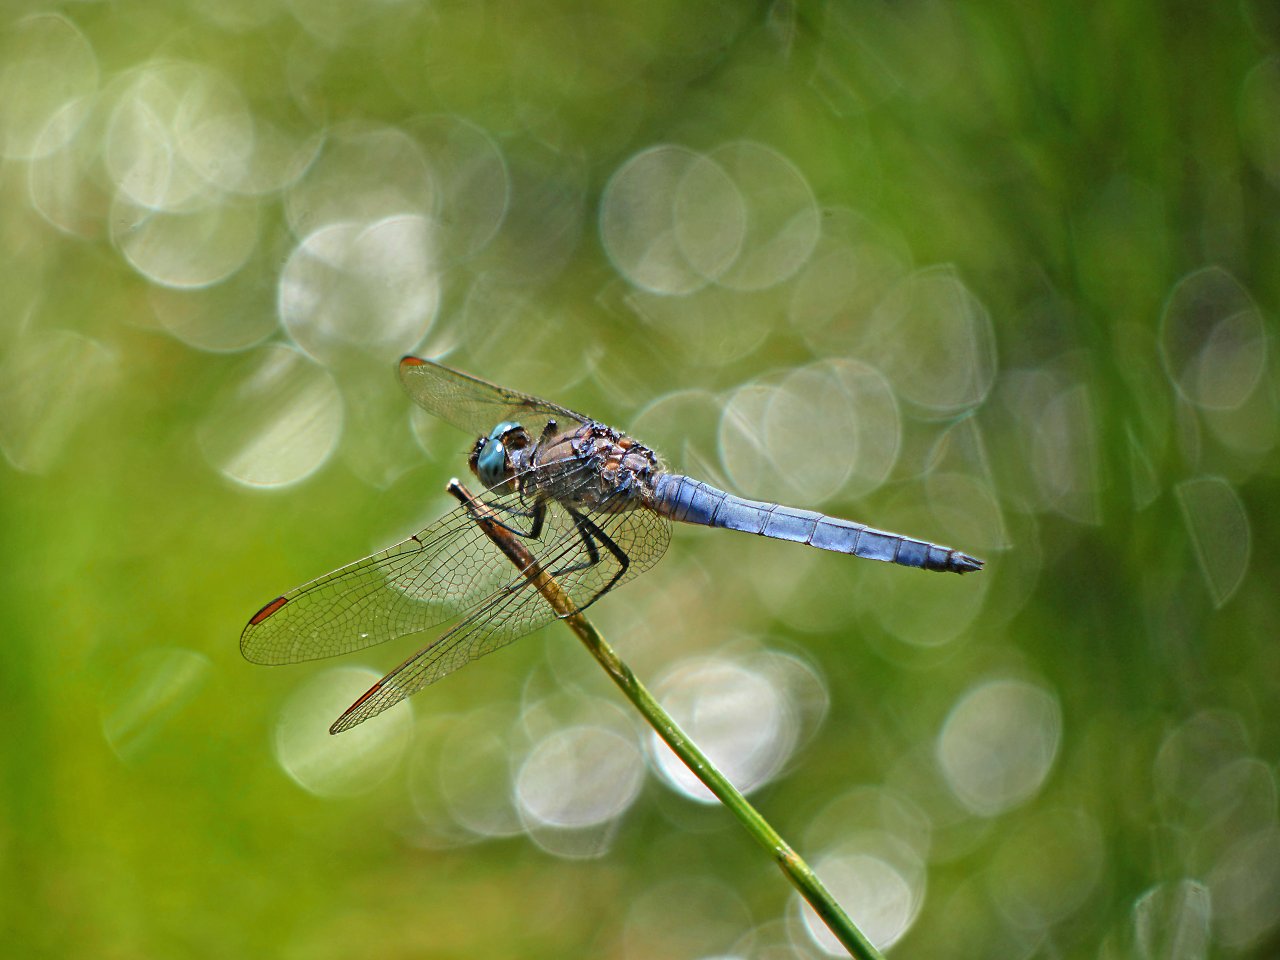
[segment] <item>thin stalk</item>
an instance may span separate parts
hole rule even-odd
[[[563,621],[577,636],[662,739],[710,791],[735,815],[749,834],[768,851],[782,871],[846,949],[859,960],[883,960],[882,955],[858,929],[809,866],[686,735],[587,619],[575,611],[575,606],[558,582],[539,564],[520,539],[499,523],[490,507],[475,499],[457,479],[452,479],[445,489],[470,509],[471,515],[490,539],[543,596]]]

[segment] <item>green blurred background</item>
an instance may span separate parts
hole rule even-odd
[[[240,0],[211,4],[6,4],[0,29],[0,526],[4,534],[0,863],[5,954],[26,957],[823,957],[829,949],[775,869],[720,809],[698,800],[567,631],[548,628],[340,738],[324,729],[374,679],[413,651],[415,639],[335,662],[268,670],[242,661],[236,639],[249,614],[285,589],[395,541],[437,517],[472,439],[413,411],[393,374],[400,353],[420,352],[632,429],[677,467],[750,496],[779,499],[957,546],[987,559],[984,573],[960,578],[887,567],[721,531],[678,529],[663,563],[592,610],[595,621],[879,941],[899,957],[1264,957],[1280,952],[1280,848],[1276,771],[1280,718],[1275,510],[1279,428],[1273,315],[1280,300],[1280,17],[1272,4],[930,2],[522,4]]]

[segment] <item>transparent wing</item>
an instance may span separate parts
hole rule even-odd
[[[525,540],[542,569],[550,571],[579,611],[603,594],[648,569],[663,555],[670,537],[669,522],[642,506],[618,513],[593,514],[587,517],[587,527],[557,503],[552,503],[542,541]],[[469,663],[555,620],[555,612],[529,581],[504,558],[510,577],[448,632],[411,657],[367,691],[329,729],[336,734],[359,724]],[[625,566],[617,554],[625,555]]]
[[[475,436],[487,435],[494,426],[505,421],[519,422],[534,438],[538,437],[548,420],[556,419],[563,428],[568,422],[587,423],[588,418],[559,405],[508,389],[429,360],[408,356],[402,359],[399,366],[400,378],[411,398],[435,416]]]
[[[466,506],[460,506],[417,534],[377,554],[355,562],[301,586],[269,602],[254,615],[241,633],[241,652],[254,663],[283,664],[332,657],[363,649],[449,620],[483,600],[512,578],[512,565],[478,526]],[[533,504],[503,485],[506,492],[488,491],[480,496],[513,530],[530,531],[533,521],[529,514]],[[567,476],[568,488],[587,475],[585,468]],[[563,533],[544,524],[541,541]]]

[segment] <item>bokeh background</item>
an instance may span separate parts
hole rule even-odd
[[[395,359],[417,351],[631,429],[679,468],[749,496],[782,500],[957,546],[987,559],[985,572],[960,578],[889,567],[721,531],[680,528],[662,564],[591,611],[608,638],[818,871],[875,941],[902,957],[1266,957],[1280,952],[1278,418],[1274,315],[1280,302],[1280,17],[1271,3],[734,2],[535,3],[224,0],[218,3],[6,3],[0,28],[0,596],[1,906],[6,954],[28,957],[823,957],[833,950],[764,854],[671,763],[569,633],[555,626],[491,656],[350,734],[327,736],[331,719],[423,637],[332,662],[268,670],[242,661],[236,639],[249,614],[283,590],[405,537],[439,514],[472,440],[416,411],[395,382]]]

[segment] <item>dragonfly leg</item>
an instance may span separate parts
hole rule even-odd
[[[587,559],[572,565],[551,570],[551,575],[557,577],[589,568],[599,563],[601,558],[596,542],[584,524],[588,522],[584,516],[577,511],[569,510],[571,516],[588,555]]]
[[[541,534],[546,515],[546,504],[544,500],[538,499],[531,510],[526,511],[496,503],[484,504],[495,512],[518,518],[532,520],[532,524],[529,530],[522,530],[495,517],[493,519],[496,524],[514,535],[526,539],[537,539]]]
[[[597,565],[601,561],[600,546],[604,547],[618,561],[618,569],[606,584],[600,589],[585,603],[575,609],[573,613],[581,612],[614,587],[625,574],[630,566],[630,559],[624,550],[595,523],[585,515],[571,508],[569,512],[574,521],[588,554],[588,558],[580,563],[552,572],[552,576],[561,576]]]
[[[558,431],[557,421],[551,418],[546,424],[535,446],[534,453],[532,459],[537,463],[538,455],[546,444],[555,436]]]
[[[587,553],[587,558],[577,563],[548,570],[550,577],[560,577],[593,567],[601,562],[601,555],[598,544],[604,544],[622,563],[622,571],[610,580],[608,585],[579,610],[588,605],[613,586],[616,581],[629,563],[625,553],[594,524],[578,511],[568,509],[579,537]],[[507,592],[519,592],[533,585],[527,580],[508,585]],[[541,515],[535,519],[535,530],[539,531],[545,515],[545,503],[540,503]],[[494,517],[493,523],[521,537],[526,535],[521,531],[515,531]]]

